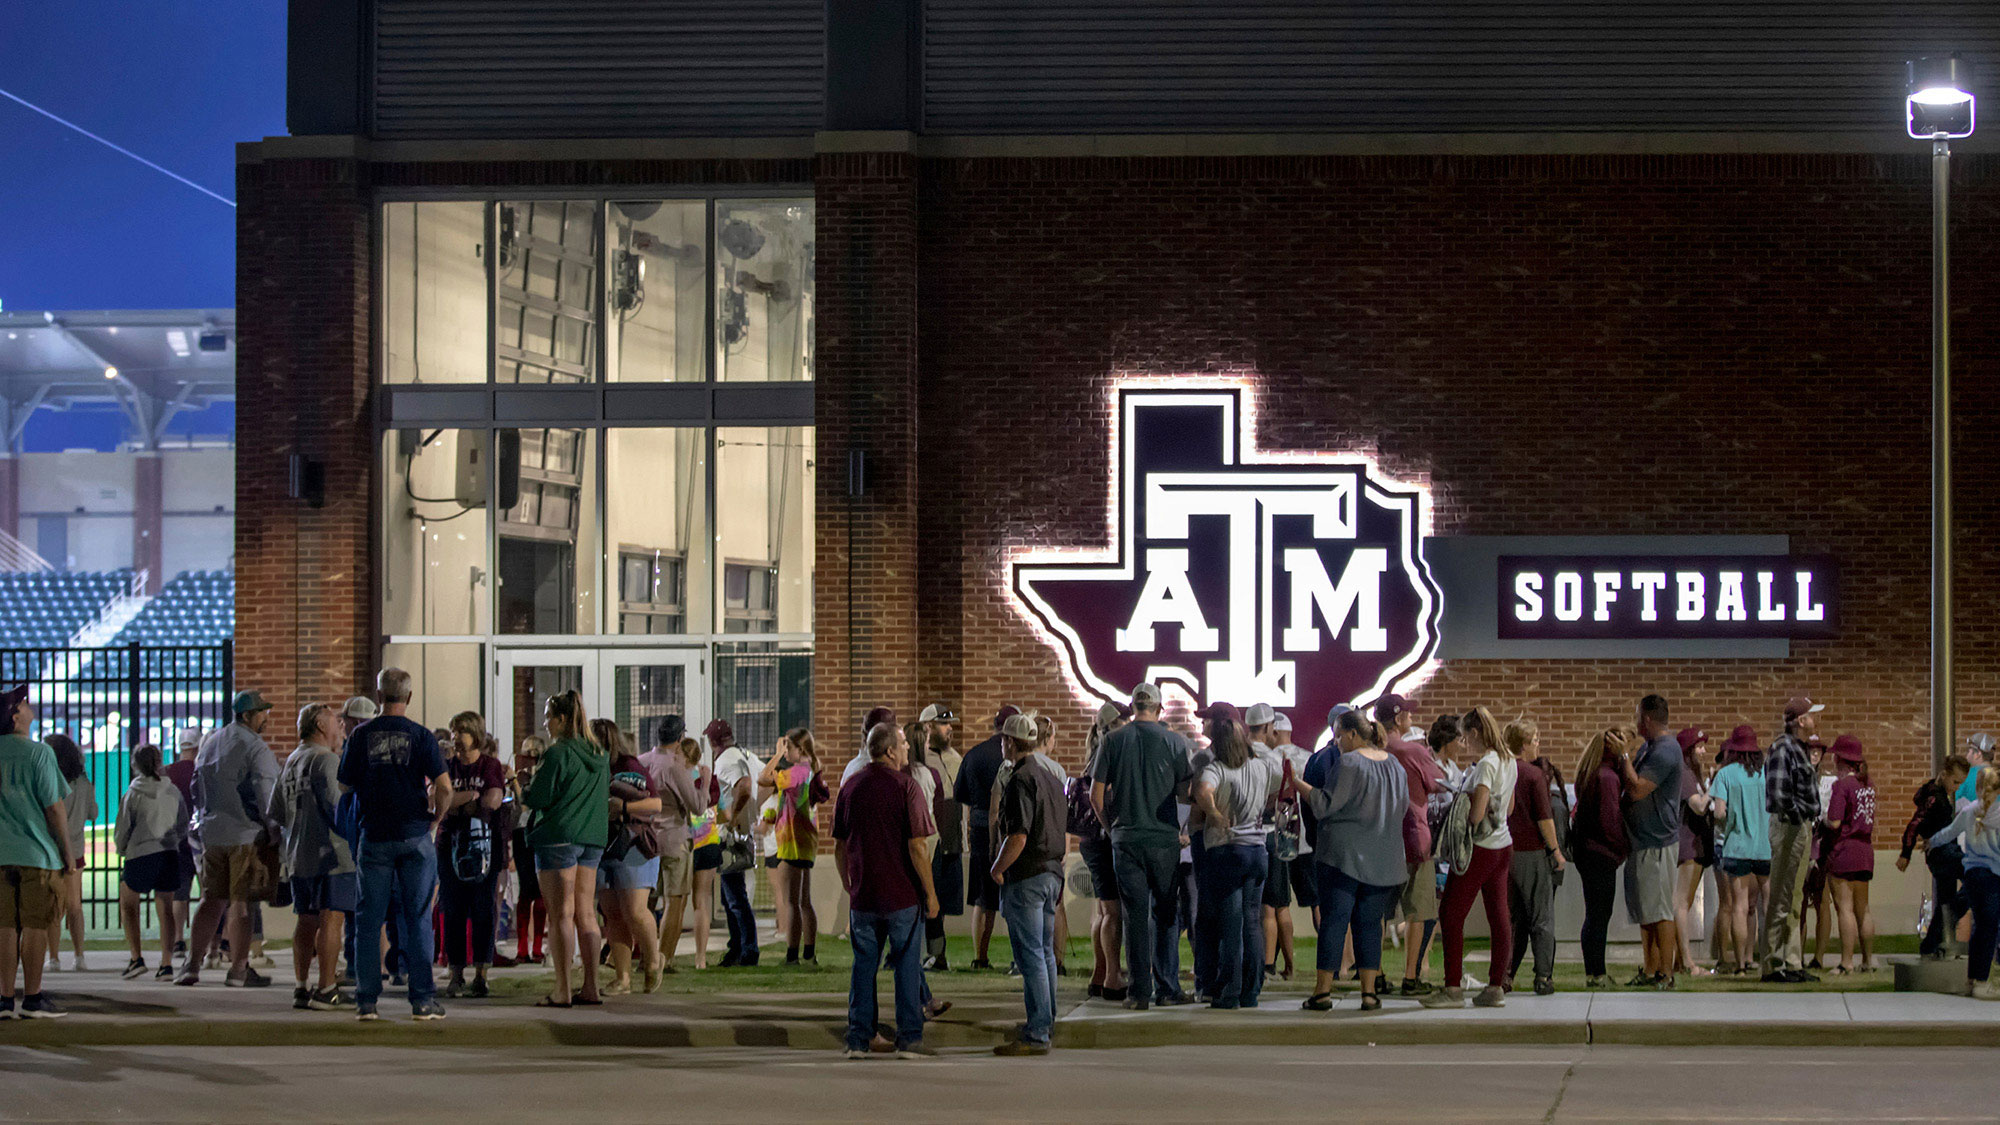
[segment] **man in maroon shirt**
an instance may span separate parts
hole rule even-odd
[[[841,787],[834,814],[835,857],[844,887],[851,900],[850,934],[853,957],[845,1058],[866,1059],[877,1025],[876,976],[885,952],[894,972],[897,1021],[896,1049],[899,1059],[935,1055],[924,1043],[923,919],[938,915],[927,839],[935,832],[929,804],[916,780],[906,772],[907,742],[893,721],[872,726],[865,737],[870,761]]]

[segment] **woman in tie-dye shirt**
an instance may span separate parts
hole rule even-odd
[[[760,779],[760,793],[777,796],[778,814],[774,836],[784,899],[790,906],[786,964],[816,963],[813,940],[817,932],[817,921],[812,902],[811,873],[818,848],[818,831],[815,819],[815,808],[831,797],[821,777],[813,736],[804,728],[796,728],[783,737]]]

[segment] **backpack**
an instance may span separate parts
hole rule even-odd
[[[1434,855],[1442,866],[1451,872],[1461,872],[1469,869],[1474,845],[1470,813],[1471,794],[1465,790],[1455,793],[1439,822],[1434,825]]]
[[[482,882],[492,870],[493,848],[491,827],[483,817],[472,816],[452,835],[449,850],[449,860],[453,874],[458,881],[471,883]]]

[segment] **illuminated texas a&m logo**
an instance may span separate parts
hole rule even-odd
[[[1370,702],[1422,670],[1435,648],[1441,597],[1423,562],[1426,493],[1382,479],[1366,464],[1332,455],[1269,453],[1254,449],[1248,389],[1235,386],[1194,390],[1120,389],[1113,439],[1113,504],[1109,550],[1024,550],[1012,557],[1011,586],[1020,605],[1062,649],[1076,684],[1091,697],[1121,701],[1142,680],[1178,684],[1197,700],[1298,708],[1302,738],[1336,702]]]

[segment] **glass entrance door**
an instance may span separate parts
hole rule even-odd
[[[595,649],[501,649],[496,652],[491,714],[488,720],[503,760],[511,762],[522,738],[532,734],[547,737],[542,724],[548,699],[566,690],[578,690],[588,709],[598,692],[598,668]]]

